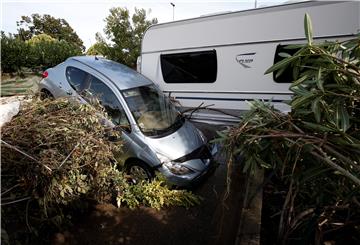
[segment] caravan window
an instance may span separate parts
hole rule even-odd
[[[290,66],[288,66],[284,71],[282,74],[277,77],[276,76],[276,72],[273,73],[273,80],[278,83],[290,83],[294,80],[293,75],[293,68]],[[287,49],[286,48],[287,45],[278,45],[276,49],[274,60],[274,64],[284,59],[285,58],[279,55],[281,53],[286,53],[290,55],[293,55],[301,48]]]
[[[160,56],[161,62],[161,67],[163,78],[166,83],[212,83],[216,81],[217,73],[217,58],[215,49],[210,51],[190,52],[186,53],[164,54]]]

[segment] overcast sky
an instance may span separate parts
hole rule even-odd
[[[83,41],[87,48],[95,43],[95,32],[102,32],[105,25],[104,20],[109,13],[110,7],[127,7],[133,13],[135,7],[139,8],[143,8],[147,10],[151,9],[150,18],[157,18],[159,22],[168,22],[173,20],[173,8],[169,2],[174,2],[175,20],[191,18],[212,13],[228,11],[235,11],[254,8],[255,4],[255,0],[227,0],[223,1],[215,0],[197,0],[193,1],[185,0],[176,0],[172,1],[158,0],[136,0],[130,1],[102,0],[1,0],[1,30],[6,32],[15,33],[17,29],[16,22],[24,15],[29,16],[34,13],[45,14],[49,14],[57,18],[65,18]],[[286,0],[257,0],[257,7],[265,6],[283,3]]]

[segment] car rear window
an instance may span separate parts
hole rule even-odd
[[[66,77],[69,83],[74,90],[78,92],[83,90],[85,85],[84,82],[87,75],[87,73],[77,68],[70,66],[66,68]]]

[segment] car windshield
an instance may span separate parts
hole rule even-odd
[[[174,106],[163,93],[159,90],[153,85],[148,86],[143,86],[121,91],[130,109],[142,132],[146,135],[153,136],[157,136],[165,134],[170,133],[178,129],[183,123],[180,113],[176,110]]]

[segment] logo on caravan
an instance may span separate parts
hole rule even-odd
[[[243,54],[239,54],[236,56],[236,60],[239,64],[245,68],[251,68],[250,64],[254,61],[254,57],[256,53],[245,53]]]

